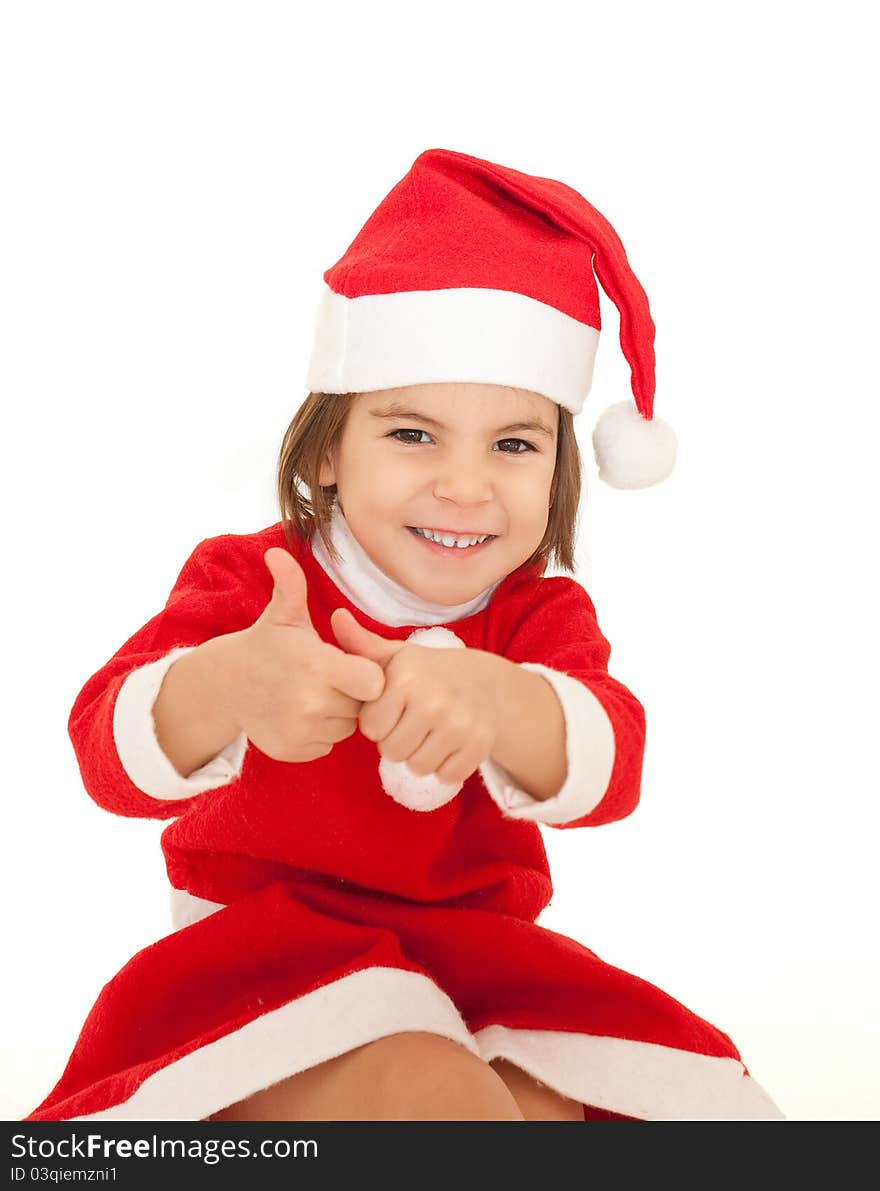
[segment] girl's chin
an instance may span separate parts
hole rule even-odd
[[[479,584],[439,584],[435,578],[418,575],[400,584],[414,595],[428,603],[444,607],[456,607],[469,602],[478,596],[491,583]]]

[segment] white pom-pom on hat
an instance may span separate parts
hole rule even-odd
[[[620,489],[638,489],[656,484],[666,479],[673,470],[677,451],[677,437],[671,426],[657,418],[645,418],[634,403],[624,400],[605,409],[595,425],[592,436],[595,458],[599,468],[599,478],[613,487]]]

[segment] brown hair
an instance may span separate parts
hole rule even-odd
[[[331,545],[330,522],[336,486],[322,487],[318,481],[322,462],[334,451],[342,435],[354,393],[334,394],[310,392],[285,431],[278,458],[277,493],[285,541],[293,548],[293,533],[307,543],[314,529],[319,532],[330,555],[337,562],[341,561]],[[575,570],[574,551],[576,524],[581,488],[581,460],[571,412],[559,405],[556,458],[548,523],[542,541],[527,562],[532,563],[541,559],[571,573]]]

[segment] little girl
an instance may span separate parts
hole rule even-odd
[[[780,1119],[778,1108],[748,1074],[731,1039],[661,990],[606,963],[580,943],[535,924],[553,891],[540,829],[593,826],[626,817],[638,803],[645,735],[644,709],[607,670],[610,650],[587,592],[570,577],[543,575],[550,560],[572,573],[581,472],[573,422],[589,391],[600,326],[597,278],[620,310],[620,343],[631,368],[634,400],[606,409],[592,437],[601,477],[617,488],[638,488],[663,480],[673,468],[676,436],[653,416],[654,328],[646,299],[612,227],[581,195],[563,184],[451,151],[422,152],[324,278],[305,401],[284,436],[277,474],[282,521],[255,533],[205,538],[186,561],[166,604],[85,684],[70,713],[69,732],[88,794],[113,814],[173,819],[161,837],[172,894],[173,931],[138,953],[103,987],[57,1085],[25,1120]]]

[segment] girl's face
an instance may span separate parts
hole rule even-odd
[[[394,581],[429,602],[452,606],[467,602],[525,562],[540,544],[547,526],[555,469],[558,405],[535,392],[503,386],[464,382],[447,382],[402,387],[355,394],[335,456],[326,460],[319,473],[320,486],[337,485],[337,501],[355,538],[375,564]],[[415,528],[468,536],[490,534],[492,538],[480,546],[436,546],[414,532]]]

